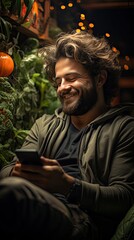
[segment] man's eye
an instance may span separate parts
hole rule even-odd
[[[72,77],[67,79],[69,81],[73,81],[77,78],[76,77]]]
[[[78,76],[72,76],[65,79],[70,82],[72,81],[72,82],[76,80],[77,80]]]
[[[56,85],[58,88],[61,84],[61,81],[56,81]]]
[[[55,83],[56,81],[56,87],[59,87],[61,85],[62,81],[63,78],[66,82],[73,82],[77,80],[77,79],[81,77],[78,75],[68,75],[62,78],[56,78]]]

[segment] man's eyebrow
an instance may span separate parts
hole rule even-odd
[[[78,76],[82,76],[77,72],[72,72],[68,73],[63,76],[56,77],[54,78],[55,80],[59,79],[63,77],[67,77],[73,74],[76,74]]]

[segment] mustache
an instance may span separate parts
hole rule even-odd
[[[61,98],[66,98],[64,97],[71,95],[69,96],[73,96],[79,93],[79,90],[75,89],[66,89],[62,90],[59,94],[60,99]]]

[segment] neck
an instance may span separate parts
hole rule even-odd
[[[107,107],[105,104],[101,106],[95,106],[89,111],[82,115],[76,116],[71,116],[71,121],[74,126],[78,129],[80,130],[81,129],[85,127],[86,126],[100,115],[107,111]]]

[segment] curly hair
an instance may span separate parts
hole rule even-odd
[[[48,79],[54,84],[55,70],[55,65],[60,57],[64,57],[71,58],[83,65],[93,79],[100,74],[102,70],[107,70],[107,80],[104,86],[104,97],[107,104],[111,103],[110,102],[112,97],[116,96],[119,88],[118,85],[118,81],[120,77],[121,73],[121,67],[119,63],[118,56],[118,52],[114,52],[111,47],[107,40],[103,37],[98,38],[91,34],[85,31],[82,31],[78,33],[74,31],[70,33],[61,33],[53,44],[49,46],[45,49],[45,68]]]

